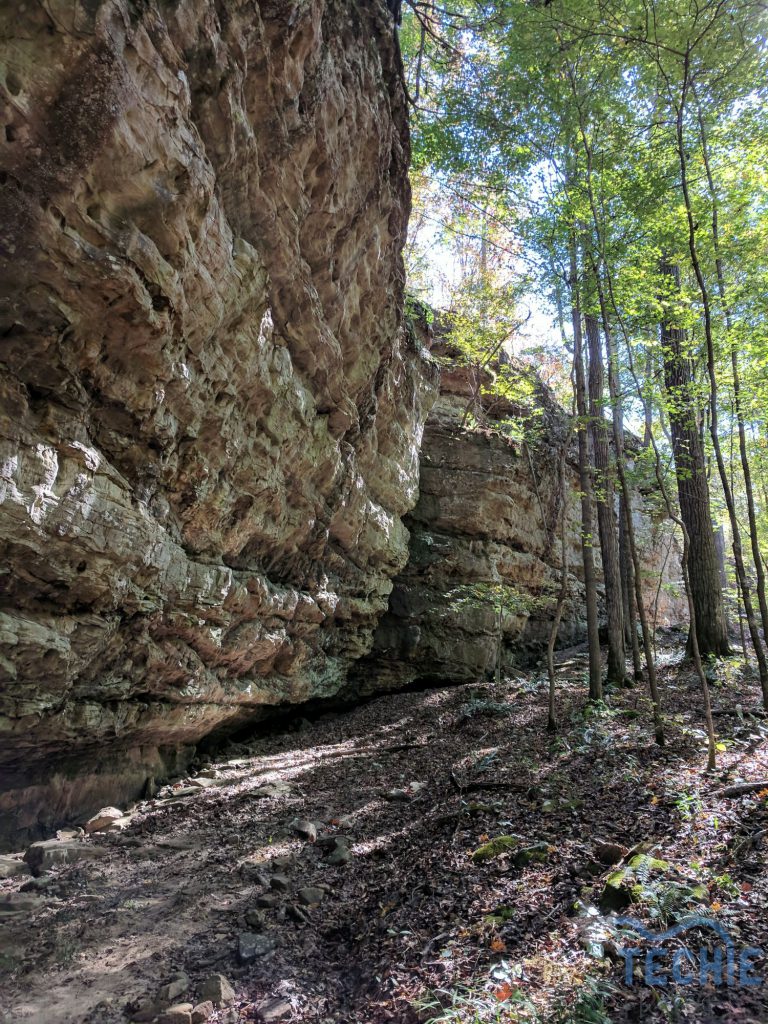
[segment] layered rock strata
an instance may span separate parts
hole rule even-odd
[[[434,338],[433,351],[443,362],[439,397],[427,421],[422,446],[419,502],[406,521],[411,534],[409,563],[396,580],[371,656],[354,669],[352,690],[363,693],[431,681],[468,682],[494,672],[500,651],[505,669],[540,659],[548,642],[562,574],[560,519],[565,502],[567,597],[557,638],[560,648],[586,639],[579,490],[576,445],[567,417],[550,392],[525,365],[507,364],[507,374],[519,378],[521,399],[500,398],[478,386],[477,371],[457,360],[444,340]],[[643,568],[644,601],[650,621],[665,627],[686,621],[687,611],[680,580],[680,546],[672,525],[636,490],[632,512]],[[563,488],[560,479],[563,451],[565,455]]]
[[[434,378],[401,330],[403,276],[401,252],[409,209],[407,115],[391,15],[382,0],[181,0],[172,4],[154,0],[53,0],[46,4],[5,5],[0,11],[2,143],[0,342],[0,538],[3,568],[0,601],[0,831],[11,844],[46,832],[51,824],[136,795],[150,774],[164,774],[184,761],[189,744],[272,705],[335,693],[353,661],[365,654],[408,548],[401,516],[416,502],[419,441]]]

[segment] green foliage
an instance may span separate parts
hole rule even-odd
[[[582,311],[605,317],[621,347],[617,372],[628,421],[641,429],[647,411],[647,427],[661,451],[664,476],[672,470],[669,416],[685,408],[705,435],[709,388],[705,364],[702,291],[691,261],[689,227],[681,177],[686,174],[695,245],[709,296],[721,440],[734,481],[738,516],[745,517],[745,500],[735,430],[732,356],[740,375],[747,448],[758,492],[757,525],[764,553],[768,544],[768,445],[765,416],[768,405],[768,162],[768,11],[758,0],[725,0],[723,4],[692,5],[683,0],[662,0],[651,7],[637,0],[614,0],[596,5],[585,0],[507,0],[498,4],[420,5],[405,16],[403,43],[411,95],[419,94],[413,122],[416,241],[422,215],[431,226],[421,256],[439,241],[446,242],[460,271],[447,289],[453,341],[466,358],[481,366],[517,336],[523,294],[535,293],[559,315],[560,340],[537,347],[537,360],[545,370],[568,349],[570,305],[577,300]],[[694,372],[684,388],[666,382],[659,322],[686,331],[681,347]],[[488,386],[512,397],[520,382],[495,375]],[[661,268],[662,258],[680,268],[680,287]],[[575,238],[578,250],[577,275],[572,278],[568,251]],[[713,488],[713,515],[723,521],[724,503]],[[435,275],[414,268],[413,274],[427,287]],[[606,291],[607,310],[602,310],[595,281]],[[525,436],[530,424],[520,420],[517,436]],[[422,36],[419,18],[426,19],[431,30]],[[648,473],[640,452],[637,471]],[[561,363],[559,385],[567,378]]]

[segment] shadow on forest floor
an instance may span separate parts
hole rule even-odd
[[[161,799],[139,804],[126,831],[88,839],[107,848],[103,860],[57,869],[31,911],[0,919],[0,968],[4,973],[0,1021],[125,1022],[125,1007],[154,992],[177,970],[187,974],[191,1002],[203,978],[218,971],[230,978],[238,999],[211,1021],[260,1021],[268,1001],[280,1019],[307,1022],[485,1022],[766,1021],[768,990],[762,986],[646,985],[641,976],[627,987],[611,924],[598,909],[613,862],[637,845],[667,865],[627,879],[621,888],[628,912],[655,930],[692,911],[718,920],[741,946],[768,948],[768,874],[761,842],[768,820],[765,793],[726,798],[717,792],[735,780],[768,778],[768,726],[745,710],[758,707],[759,687],[734,660],[721,664],[713,695],[722,750],[717,773],[705,776],[705,743],[695,679],[670,648],[661,660],[668,745],[654,746],[643,687],[613,692],[601,706],[585,708],[584,655],[571,652],[558,665],[560,732],[546,733],[546,684],[536,673],[491,683],[384,696],[348,712],[323,716],[301,729],[238,743],[208,771],[214,785],[173,802]],[[472,859],[473,850],[499,835],[516,835],[542,859],[523,866],[514,849],[482,863]],[[268,936],[269,953],[245,964],[237,955],[239,935],[248,932]],[[295,817],[317,823],[318,841],[304,841],[290,826]],[[352,858],[332,866],[327,855],[337,837]],[[4,892],[19,890],[19,878],[0,883]],[[277,782],[267,797],[254,791]],[[768,975],[764,957],[753,970]]]

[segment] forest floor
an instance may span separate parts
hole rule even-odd
[[[768,790],[724,796],[728,785],[768,779],[768,722],[760,713],[759,686],[736,659],[720,662],[712,693],[721,748],[717,772],[704,774],[706,750],[696,680],[681,658],[679,637],[659,651],[668,744],[654,745],[643,686],[611,692],[604,704],[586,708],[584,654],[564,651],[558,665],[560,732],[546,733],[546,681],[540,673],[519,674],[504,681],[383,696],[351,710],[293,724],[293,729],[236,745],[212,765],[201,765],[195,790],[183,779],[164,797],[138,804],[123,831],[90,835],[80,845],[104,848],[100,859],[62,864],[32,883],[20,876],[0,882],[0,1021],[109,1024],[140,1018],[186,1024],[212,1012],[211,1003],[193,1018],[190,1007],[203,999],[205,978],[218,972],[231,982],[230,1001],[213,1011],[211,1022],[285,1021],[342,1024],[526,1021],[541,1024],[678,1021],[768,1022],[768,983],[739,985],[739,957],[746,946],[768,950]],[[658,984],[670,974],[674,950],[713,951],[718,940],[708,924],[664,941],[646,976],[642,951],[635,955],[632,985],[626,984],[623,948],[648,949],[639,935],[618,932],[612,907],[658,932],[693,913],[714,920],[726,930],[737,960],[735,984]],[[756,952],[743,981],[768,974],[766,956]],[[501,835],[518,837],[491,849],[487,860],[472,853]],[[188,1004],[168,1013],[168,1002]],[[677,960],[684,977],[691,964]]]

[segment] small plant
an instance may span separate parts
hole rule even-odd
[[[587,977],[583,981],[575,1002],[571,1006],[566,1003],[556,1010],[554,1018],[550,1018],[551,1024],[612,1024],[612,1020],[608,1012],[607,1001],[615,991],[615,987],[602,979]]]
[[[510,705],[487,699],[473,698],[461,705],[460,712],[461,719],[471,719],[479,716],[494,717],[508,716],[512,713],[512,709]],[[478,770],[485,770],[489,765],[487,764]]]
[[[698,817],[702,809],[702,802],[698,795],[683,791],[675,797],[674,804],[684,821],[692,821]]]

